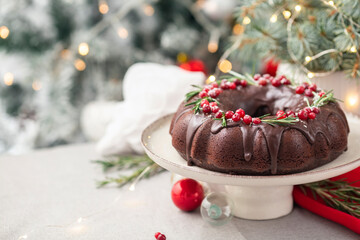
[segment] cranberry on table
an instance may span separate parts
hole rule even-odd
[[[297,94],[301,94],[304,93],[305,89],[305,87],[303,86],[299,86],[297,87],[296,87],[295,91]]]
[[[196,181],[192,179],[188,178],[184,179],[182,179],[175,183],[172,188],[171,195],[172,200],[176,206],[180,209],[184,211],[190,211],[194,210],[200,206],[202,201],[204,197],[204,191],[202,185]]]
[[[259,118],[253,118],[252,121],[254,124],[260,124],[261,123],[261,119]]]
[[[231,119],[234,114],[234,112],[232,111],[227,111],[225,114],[225,118],[227,119]]]
[[[245,115],[245,111],[242,109],[240,108],[236,110],[236,112],[242,119]]]
[[[245,115],[243,118],[244,123],[248,125],[252,122],[252,117],[248,115]]]
[[[299,119],[303,120],[307,120],[308,118],[308,114],[306,110],[300,110],[298,114]]]
[[[154,235],[156,240],[166,240],[166,236],[163,234],[159,232],[156,232],[158,233],[154,233],[156,234]]]

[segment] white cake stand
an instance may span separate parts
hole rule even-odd
[[[188,166],[186,161],[181,157],[173,147],[171,143],[171,137],[169,133],[169,128],[172,115],[168,115],[155,121],[144,130],[142,136],[142,143],[145,150],[149,157],[162,167],[185,177],[192,178],[207,183],[212,191],[224,191],[234,202],[233,215],[240,218],[258,220],[274,219],[288,214],[293,210],[293,204],[292,191],[294,185],[318,181],[336,176],[347,172],[360,166],[360,122],[359,118],[347,115],[350,127],[348,150],[335,160],[325,165],[309,171],[295,174],[271,176],[255,176],[233,175],[225,174],[211,171],[194,166]]]

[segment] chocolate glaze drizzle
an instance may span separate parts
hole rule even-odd
[[[337,116],[342,122],[349,132],[348,124],[345,116],[337,103],[330,103],[319,108],[320,112],[314,120],[300,121],[294,125],[274,126],[264,123],[257,125],[247,125],[240,121],[238,122],[228,121],[227,128],[240,127],[242,133],[244,154],[243,159],[246,161],[250,161],[252,157],[254,139],[257,132],[261,130],[265,139],[271,160],[271,173],[276,175],[277,171],[278,155],[281,141],[284,131],[291,129],[296,129],[302,133],[310,144],[314,144],[317,134],[322,134],[325,138],[328,145],[330,144],[329,131],[327,124],[328,118],[333,114]],[[249,86],[246,89],[225,91],[219,96],[220,108],[225,111],[230,110],[235,110],[239,108],[244,108],[245,112],[252,116],[261,108],[266,109],[274,116],[278,109],[286,110],[291,110],[296,112],[306,106],[303,96],[296,94],[291,88],[284,86],[276,88],[272,86],[261,87]],[[191,151],[194,137],[198,129],[207,121],[212,121],[211,134],[218,134],[223,128],[220,121],[213,120],[211,115],[204,115],[203,113],[195,114],[191,113],[192,115],[188,123],[186,134],[186,158],[190,166],[194,163],[191,157]],[[173,119],[175,124],[185,113],[190,112],[192,107],[181,107]],[[172,133],[173,124],[169,132]]]

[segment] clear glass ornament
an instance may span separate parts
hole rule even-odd
[[[201,213],[202,217],[204,220],[212,225],[219,226],[223,225],[230,221],[232,217],[233,202],[232,201],[226,194],[222,193],[219,193],[213,192],[209,194],[203,199],[201,206]]]

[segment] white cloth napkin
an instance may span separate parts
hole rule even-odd
[[[116,108],[113,119],[108,126],[105,134],[100,140],[97,145],[97,151],[101,154],[106,156],[110,155],[132,153],[130,152],[143,153],[140,141],[141,134],[144,128],[158,118],[165,115],[176,111],[181,101],[183,101],[186,93],[191,90],[191,84],[201,85],[205,79],[205,75],[201,72],[192,72],[186,71],[176,66],[168,66],[152,63],[137,63],[130,67],[125,76],[123,84],[124,97],[124,101],[120,102]]]

